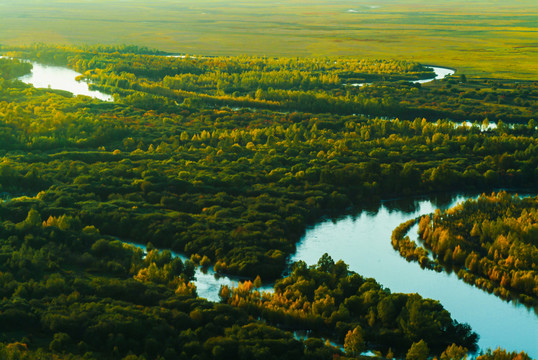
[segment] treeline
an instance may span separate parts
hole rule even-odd
[[[489,349],[486,353],[477,357],[477,360],[529,360],[531,359],[528,355],[523,352],[518,353],[516,352],[510,352],[503,349],[497,348],[499,349],[493,350]]]
[[[59,45],[51,46],[41,43],[36,43],[31,45],[22,47],[12,47],[0,46],[1,52],[6,52],[10,55],[16,55],[19,50],[23,49],[32,55],[27,59],[38,61],[50,65],[64,66],[68,64],[70,58],[78,54],[90,54],[141,55],[165,55],[166,53],[155,49],[151,49],[143,46],[129,45],[125,44],[121,45],[81,45],[76,47],[65,45]]]
[[[506,300],[516,300],[536,309],[538,296],[538,251],[537,247],[538,231],[538,198],[520,198],[503,192],[489,196],[483,195],[476,200],[469,200],[451,209],[421,217],[419,223],[419,235],[425,247],[431,251],[433,258],[428,257],[428,251],[405,237],[405,223],[393,232],[393,245],[409,260],[419,261],[423,267],[457,272],[458,277],[469,283],[477,286]]]
[[[418,117],[435,118],[449,118],[456,121],[500,121],[525,124],[534,119],[538,108],[538,84],[532,81],[514,82],[491,79],[469,78],[463,75],[425,85],[413,84],[409,80],[434,77],[432,70],[417,63],[397,60],[368,60],[317,58],[215,57],[195,57],[186,55],[177,57],[154,56],[159,52],[146,49],[121,49],[102,47],[75,48],[35,45],[27,47],[9,49],[14,55],[39,61],[61,63],[83,73],[85,78],[91,81],[97,89],[126,96],[140,92],[166,98],[172,103],[197,102],[206,107],[221,106],[227,104],[232,106],[321,113],[328,112],[341,115],[360,114],[397,117],[407,119]],[[373,82],[372,85],[359,87],[354,85]]]
[[[439,354],[452,344],[464,347],[473,352],[477,350],[477,334],[473,333],[468,325],[456,323],[438,301],[424,299],[417,294],[408,294],[392,293],[371,279],[366,279],[355,273],[348,271],[348,266],[341,261],[335,262],[325,253],[316,265],[309,267],[302,261],[294,264],[291,275],[275,282],[274,294],[260,293],[252,282],[248,281],[240,284],[237,288],[231,289],[225,286],[221,288],[220,295],[223,302],[248,311],[255,317],[261,317],[273,324],[293,330],[302,330],[336,339],[345,346],[347,352],[354,351],[359,352],[372,348],[380,350],[384,354],[389,351],[397,356],[405,355],[414,343],[421,341],[426,343],[431,354]]]
[[[32,68],[32,64],[30,63],[12,59],[0,58],[0,75],[1,79],[7,80],[19,77],[27,74],[31,72]],[[0,82],[0,89],[2,85]]]
[[[433,270],[441,271],[441,267],[437,266],[429,257],[429,253],[425,248],[418,246],[416,242],[410,239],[407,235],[408,231],[419,221],[416,219],[411,219],[401,224],[393,230],[391,237],[391,243],[394,249],[398,251],[401,256],[405,257],[407,261],[417,261],[423,269],[425,268]]]

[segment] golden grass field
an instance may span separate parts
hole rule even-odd
[[[359,1],[329,0],[195,0],[183,1],[161,0],[80,0],[76,1],[56,0],[0,0],[0,44],[15,45],[39,42],[62,44],[130,44],[143,45],[170,52],[211,55],[231,55],[246,54],[276,56],[341,56],[363,58],[399,58],[456,68],[460,73],[490,77],[522,79],[538,79],[538,4],[535,0],[485,1],[411,0]]]

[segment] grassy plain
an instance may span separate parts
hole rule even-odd
[[[538,79],[538,7],[535,0],[488,1],[438,0],[387,0],[383,1],[317,0],[195,0],[126,0],[122,1],[92,0],[67,1],[63,0],[0,0],[0,43],[8,45],[29,44],[35,42],[70,44],[132,44],[149,46],[176,53],[219,55],[249,54],[275,56],[345,56],[365,58],[401,58],[456,68],[462,73],[492,77],[528,79]]]

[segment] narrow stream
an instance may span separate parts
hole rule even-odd
[[[412,81],[412,83],[419,83],[421,84],[433,81],[434,80],[439,80],[443,79],[447,76],[453,75],[455,72],[455,70],[447,68],[435,66],[427,66],[425,67],[430,68],[435,72],[436,76],[434,78]]]
[[[434,80],[438,80],[443,79],[447,76],[453,75],[455,72],[455,70],[447,68],[435,66],[424,66],[433,70],[435,74],[435,77],[426,79],[410,81],[413,83],[419,83],[421,84],[430,82]],[[372,83],[352,83],[351,86],[357,87],[361,87],[366,85],[370,85]]]

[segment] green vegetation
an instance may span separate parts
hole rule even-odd
[[[390,290],[381,286],[372,279],[365,279],[356,273],[348,271],[348,266],[341,261],[335,263],[326,253],[315,266],[307,267],[304,262],[295,263],[290,276],[275,282],[275,294],[260,293],[250,281],[244,282],[232,291],[225,286],[221,290],[222,301],[247,311],[255,317],[262,317],[270,322],[294,330],[305,330],[335,339],[344,344],[347,353],[359,353],[368,348],[378,348],[384,355],[390,349],[397,355],[404,355],[408,349],[414,350],[414,342],[427,343],[425,350],[427,356],[431,353],[438,354],[454,343],[475,352],[477,336],[467,325],[462,325],[451,319],[449,313],[436,301],[421,298],[419,294],[391,294]]]
[[[524,79],[536,79],[538,75],[536,37],[538,14],[535,0],[502,1],[498,0],[456,1],[400,0],[365,2],[351,2],[342,0],[316,1],[297,0],[282,2],[267,0],[201,0],[186,2],[167,0],[131,0],[127,2],[114,2],[103,0],[68,2],[60,0],[41,1],[37,0],[15,1],[3,1],[0,28],[0,43],[9,45],[30,44],[36,42],[72,44],[118,44],[125,43],[152,46],[174,53],[218,55],[302,56],[343,56],[357,58],[395,58],[453,67],[468,75]]]
[[[477,357],[477,360],[530,360],[531,358],[523,352],[519,353],[513,352],[508,352],[502,349],[497,349],[493,351],[489,350],[483,355]]]
[[[105,103],[81,97],[71,98],[60,92],[33,89],[17,82],[7,82],[0,91],[8,101],[0,103],[3,119],[0,133],[3,161],[0,167],[0,178],[3,191],[39,194],[34,206],[45,217],[67,213],[78,216],[84,224],[94,226],[104,233],[193,255],[206,256],[218,271],[254,277],[259,274],[264,280],[277,279],[285,267],[285,260],[308,224],[329,213],[340,213],[351,206],[359,207],[376,199],[441,191],[506,187],[536,187],[537,140],[535,127],[524,125],[483,132],[478,127],[464,128],[442,121],[435,124],[422,119],[410,121],[391,121],[333,114],[285,113],[270,111],[233,110],[201,100],[202,89],[177,96],[173,90],[162,85],[159,96],[149,82],[190,74],[196,76],[200,60],[189,62],[153,56],[128,56],[117,52],[118,47],[107,51],[91,48],[73,57],[66,49],[38,48],[42,57],[82,65],[86,56],[94,66],[90,72],[130,79],[133,89],[123,90],[117,86],[107,85],[111,90],[121,91],[115,103]],[[208,61],[223,61],[222,67],[238,67],[252,58],[216,58]],[[263,67],[281,66],[282,61],[256,58],[259,65],[258,79],[264,77]],[[221,95],[221,103],[240,101],[256,103],[247,93],[243,96]],[[316,66],[315,60],[304,60],[305,68]],[[213,82],[208,80],[206,92],[211,94]],[[316,72],[305,72],[304,78],[316,77]],[[296,70],[281,70],[283,78]],[[398,69],[409,65],[392,63]],[[378,97],[370,102],[383,103]]]
[[[315,118],[304,114],[257,113],[225,109],[199,110],[167,104],[176,114],[135,111],[132,106],[163,106],[167,100],[155,101],[155,96],[139,91],[120,100],[120,104],[87,106],[87,100],[58,97],[58,104],[43,108],[43,95],[51,104],[53,98],[41,91],[24,90],[25,109],[13,107],[17,102],[6,103],[5,147],[15,150],[38,151],[34,158],[12,157],[5,164],[3,186],[41,189],[42,184],[55,184],[43,197],[47,204],[67,195],[67,208],[108,233],[192,253],[198,252],[218,262],[218,267],[226,271],[264,277],[276,277],[283,268],[285,256],[293,250],[292,245],[308,221],[315,220],[324,208],[336,208],[360,202],[364,193],[390,196],[403,192],[411,194],[415,176],[423,176],[426,189],[451,189],[464,182],[492,185],[533,185],[534,174],[532,166],[521,172],[518,163],[513,162],[512,176],[505,176],[495,164],[487,165],[490,159],[479,161],[480,167],[475,172],[467,168],[476,158],[469,157],[466,164],[434,163],[430,151],[444,153],[470,142],[458,136],[467,132],[473,137],[473,151],[495,155],[478,143],[492,136],[510,147],[497,152],[520,150],[523,161],[528,153],[531,158],[535,144],[534,130],[523,127],[516,131],[523,136],[517,143],[504,134],[500,136],[457,130],[448,124],[435,126],[422,122],[390,122],[349,117],[334,121],[333,116],[321,115]],[[391,174],[403,174],[410,182],[391,183]],[[201,217],[213,225],[207,230],[198,228]],[[108,199],[112,208],[94,207]],[[281,205],[278,199],[289,199],[281,203],[296,204],[296,209]],[[30,91],[36,94],[34,102],[26,98]],[[260,259],[264,260],[263,270],[255,267]],[[271,192],[280,194],[277,198],[263,196]],[[118,151],[97,151],[104,146]],[[428,127],[432,136],[421,136]],[[408,148],[399,155],[403,142]],[[286,224],[284,233],[277,224]],[[70,168],[62,172],[60,163]],[[252,248],[254,238],[259,248]],[[203,239],[210,234],[211,242]],[[402,162],[394,165],[395,158]]]
[[[92,82],[94,88],[108,93],[121,95],[122,100],[141,108],[173,112],[187,98],[185,105],[224,106],[346,115],[360,114],[408,119],[423,117],[433,120],[445,118],[482,124],[486,119],[504,122],[536,125],[535,118],[538,107],[538,83],[529,81],[517,82],[456,76],[447,81],[437,81],[423,86],[405,81],[433,77],[433,72],[418,63],[406,61],[365,60],[334,58],[309,58],[305,59],[253,57],[191,57],[179,58],[154,56],[156,52],[143,48],[127,47],[87,47],[82,49],[69,47],[58,48],[39,45],[19,48],[7,48],[13,56],[42,62],[68,66],[84,74],[84,78]],[[373,83],[369,86],[352,86],[360,83]],[[153,96],[139,96],[139,91]],[[160,107],[154,105],[158,100]]]
[[[292,334],[250,319],[246,311],[226,305],[212,303],[196,297],[195,287],[189,282],[193,277],[193,264],[171,258],[170,252],[149,251],[146,256],[139,250],[99,234],[94,227],[83,227],[79,220],[66,215],[50,217],[44,222],[36,210],[31,209],[23,221],[17,219],[27,205],[22,199],[1,207],[0,241],[0,323],[2,327],[0,355],[3,359],[34,359],[53,358],[51,352],[61,359],[222,359],[231,357],[237,359],[310,359],[319,354],[339,354],[340,350],[320,344],[314,347],[294,339]]]
[[[292,60],[251,57],[167,58],[147,48],[117,46],[84,48],[32,46],[11,53],[78,68],[100,88],[114,92],[115,102],[107,103],[57,90],[33,88],[13,79],[31,70],[26,62],[0,60],[0,193],[16,196],[0,204],[0,323],[2,327],[0,356],[16,358],[204,359],[327,358],[343,353],[316,336],[339,341],[351,358],[367,347],[389,354],[416,356],[459,353],[459,348],[476,349],[476,337],[468,326],[456,323],[439,303],[416,295],[392,294],[374,281],[347,271],[347,265],[325,257],[312,269],[297,263],[291,277],[277,281],[274,295],[256,295],[253,285],[279,278],[307,225],[326,215],[341,214],[391,197],[463,190],[490,189],[501,186],[537,189],[538,130],[527,114],[536,101],[532,83],[509,91],[528,91],[528,99],[514,119],[525,123],[482,132],[478,126],[460,128],[445,120],[428,119],[388,120],[366,115],[350,115],[356,105],[367,114],[388,116],[394,109],[411,113],[411,109],[382,102],[390,91],[388,84],[395,84],[402,97],[423,88],[398,81],[428,76],[428,71],[416,62],[309,59]],[[230,304],[213,304],[197,297],[192,283],[193,265],[172,258],[169,252],[150,251],[156,246],[183,252],[220,272],[260,278],[222,296]],[[365,92],[342,84],[363,79],[380,83]],[[148,244],[148,255],[123,244],[118,238]],[[313,337],[298,342],[288,330],[312,330]],[[485,106],[479,101],[466,114]],[[239,292],[245,301],[234,301]],[[517,108],[510,103],[506,113]]]
[[[421,216],[419,223],[419,235],[424,244],[436,257],[431,261],[428,257],[428,251],[403,236],[414,220],[400,226],[393,234],[393,245],[409,260],[419,261],[423,267],[441,269],[457,272],[458,277],[506,300],[516,299],[529,306],[538,309],[538,251],[537,247],[538,231],[538,198],[522,198],[502,192],[489,196],[483,195],[476,200],[471,200],[443,212],[437,212],[431,216]]]
[[[31,72],[33,66],[29,63],[24,63],[18,60],[13,60],[0,58],[0,74],[2,74],[2,78],[6,79],[10,79],[22,76]]]

